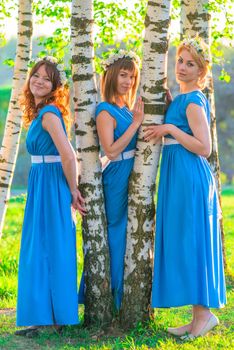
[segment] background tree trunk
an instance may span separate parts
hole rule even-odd
[[[134,326],[137,322],[149,319],[150,311],[150,304],[152,281],[152,249],[154,230],[155,207],[154,202],[156,174],[158,169],[161,144],[146,143],[143,139],[143,130],[146,125],[163,123],[165,108],[165,89],[167,65],[168,43],[168,32],[170,21],[170,0],[165,1],[149,1],[145,22],[146,29],[143,50],[143,63],[141,83],[141,92],[145,105],[145,115],[144,122],[139,132],[134,168],[130,179],[129,190],[128,224],[127,233],[127,242],[125,264],[125,275],[124,294],[121,317],[121,323],[126,328]]]
[[[18,105],[19,95],[21,93],[26,77],[28,69],[27,65],[31,56],[31,42],[33,25],[32,24],[32,0],[19,0],[18,7],[18,28],[17,39],[16,56],[14,69],[12,90],[6,122],[2,144],[0,152],[0,238],[2,232],[8,199],[9,199],[10,190],[17,158],[22,124],[21,119],[22,115]]]
[[[198,33],[200,37],[202,37],[209,46],[211,45],[211,13],[204,7],[210,2],[206,0],[195,0],[197,1],[182,0],[181,7],[181,32],[182,36],[186,34],[190,36],[194,36]],[[212,71],[211,71],[208,77],[208,81],[207,86],[203,92],[205,93],[209,101],[211,109],[210,108],[211,115],[210,113],[211,120],[210,127],[212,143],[212,151],[210,156],[208,160],[212,169],[215,178],[218,191],[220,207],[222,207],[221,202],[221,191],[220,170],[220,166],[218,154],[218,146],[217,135],[216,122],[215,103],[213,82]],[[220,218],[221,236],[222,236],[223,250],[224,263],[225,269],[227,268],[225,246],[224,227],[222,218]]]
[[[85,293],[85,324],[87,325],[108,323],[111,319],[112,298],[110,284],[110,274],[109,251],[107,240],[107,235],[103,193],[102,188],[102,177],[100,163],[98,155],[99,151],[98,141],[95,121],[94,117],[97,95],[93,64],[94,55],[93,48],[93,9],[91,0],[77,0],[72,2],[71,32],[72,50],[72,75],[74,86],[75,122],[76,143],[77,147],[79,172],[79,182],[81,191],[85,199],[85,206],[87,209],[87,216],[84,217],[82,227],[84,251],[84,270],[86,290]]]

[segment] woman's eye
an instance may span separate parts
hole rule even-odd
[[[193,64],[191,63],[186,64],[190,67],[193,67]]]
[[[183,63],[183,61],[180,57],[178,60],[179,63]]]

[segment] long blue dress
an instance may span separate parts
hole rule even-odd
[[[156,234],[152,302],[152,307],[169,307],[187,305],[201,305],[216,308],[223,307],[226,302],[225,281],[224,276],[219,218],[220,211],[214,178],[207,160],[203,157],[189,151],[179,144],[164,145],[163,149],[160,176],[156,220]],[[165,123],[173,124],[188,134],[192,135],[186,115],[187,106],[192,103],[203,107],[207,116],[208,121],[210,121],[210,113],[208,101],[201,91],[194,91],[189,93],[178,95],[170,105],[166,115]]]
[[[76,235],[71,213],[71,194],[60,162],[46,163],[32,164],[29,175],[27,200],[25,210],[21,244],[18,281],[17,322],[17,326],[78,324],[78,316],[77,278],[76,263]],[[32,155],[59,155],[50,135],[42,126],[42,117],[47,112],[53,112],[61,121],[65,131],[65,128],[60,111],[54,106],[50,105],[42,108],[37,118],[32,122],[27,135],[26,144],[28,152]]]
[[[109,248],[110,252],[111,282],[112,291],[114,298],[115,307],[118,309],[120,308],[123,292],[124,257],[126,248],[127,213],[128,197],[128,187],[129,177],[133,167],[134,157],[118,161],[111,161],[107,167],[103,170],[103,184],[107,222],[107,228]],[[104,110],[108,112],[116,121],[116,127],[114,131],[114,141],[115,141],[124,134],[132,122],[132,114],[127,107],[121,108],[106,102],[102,102],[97,106],[96,113],[96,118]],[[123,151],[124,152],[134,150],[136,146],[137,134],[135,134],[128,145]]]

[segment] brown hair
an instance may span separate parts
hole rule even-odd
[[[116,104],[117,90],[117,78],[120,71],[122,69],[132,72],[135,76],[134,84],[130,91],[124,96],[124,100],[127,106],[127,107],[131,109],[135,101],[137,90],[139,83],[140,77],[139,68],[137,64],[134,60],[129,57],[124,57],[119,59],[113,63],[110,67],[108,67],[101,78],[101,89],[102,99],[107,102],[114,104]]]
[[[209,72],[210,69],[209,62],[205,59],[204,54],[205,52],[209,52],[209,48],[207,44],[200,37],[199,39],[199,45],[201,48],[201,52],[198,52],[195,47],[191,44],[186,42],[187,41],[183,42],[178,46],[176,56],[178,57],[183,50],[187,50],[191,55],[198,66],[202,71],[201,77],[200,78],[198,82],[198,86],[202,89],[204,89],[206,84],[206,77]]]
[[[69,103],[69,89],[67,85],[63,86],[61,83],[60,75],[58,70],[55,64],[47,60],[42,60],[35,64],[35,65],[31,70],[28,77],[19,102],[23,113],[23,124],[27,129],[31,123],[37,116],[39,112],[45,105],[52,104],[59,108],[61,112],[65,125],[68,135],[70,135],[71,121]],[[52,84],[52,91],[37,105],[35,105],[34,97],[29,87],[31,78],[38,70],[43,64],[45,67],[45,69]]]

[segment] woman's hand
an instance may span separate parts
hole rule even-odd
[[[144,104],[141,97],[139,96],[137,99],[137,101],[135,103],[132,111],[133,115],[133,123],[136,123],[139,128],[142,123],[144,118]]]
[[[155,142],[159,141],[162,137],[168,134],[170,134],[170,124],[163,124],[161,125],[151,125],[145,128],[144,131],[144,140],[148,142],[149,141],[153,139],[155,139]]]
[[[78,210],[81,215],[86,215],[86,209],[84,207],[85,200],[84,199],[81,195],[80,191],[79,192],[78,188],[77,188],[72,191],[71,190],[72,198],[72,207],[76,210]]]

